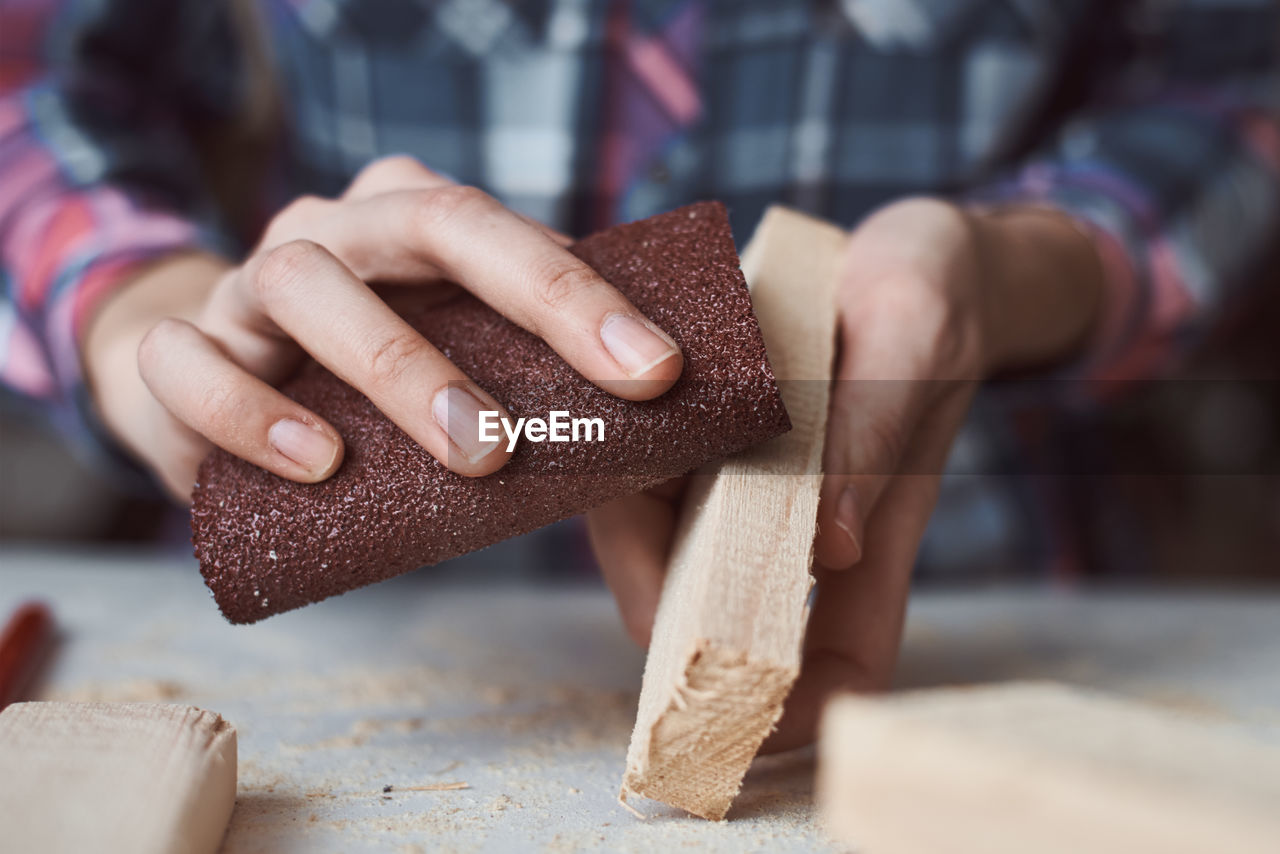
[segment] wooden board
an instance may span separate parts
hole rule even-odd
[[[787,210],[770,208],[741,259],[754,306],[793,427],[791,432],[695,476],[679,527],[656,620],[621,792],[622,800],[632,793],[662,801],[711,820],[724,817],[758,748],[781,714],[783,701],[798,675],[807,608],[835,332],[835,290],[845,235],[836,227]]]
[[[218,850],[234,805],[236,788],[236,732],[221,716],[189,706],[145,703],[82,703],[42,702],[11,704],[0,716],[0,850],[19,852],[95,852],[101,854],[199,854]]]
[[[825,823],[838,840],[868,854],[907,854],[942,851],[979,854],[1078,854],[1192,854],[1210,851],[1237,854],[1272,854],[1280,843],[1280,744],[1219,716],[1188,713],[1052,683],[1013,683],[992,687],[929,690],[881,698],[840,697],[829,705],[822,724],[818,796]]]

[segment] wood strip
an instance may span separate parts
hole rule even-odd
[[[798,674],[807,607],[835,333],[834,297],[845,234],[834,226],[785,209],[770,208],[741,258],[755,309],[793,427],[790,432],[741,455],[715,465],[696,476],[681,519],[656,620],[621,793],[648,796],[716,821],[725,815],[758,748],[781,714],[783,702]]]
[[[839,841],[871,854],[949,851],[958,854],[1078,854],[1194,854],[1208,851],[1259,854],[1274,852],[1280,836],[1280,733],[1271,727],[1269,739],[1221,717],[1199,716],[1054,684],[1023,683],[989,687],[941,689],[880,698],[841,697],[829,704],[822,726],[818,794],[825,825]]]
[[[58,852],[97,852],[104,854],[210,854],[218,850],[234,806],[236,789],[236,729],[215,713],[188,706],[166,704],[37,702],[11,704],[0,716],[0,847],[7,851]]]

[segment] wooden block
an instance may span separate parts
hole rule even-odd
[[[807,608],[835,332],[834,295],[845,236],[837,227],[778,207],[768,211],[742,258],[753,304],[793,427],[789,433],[696,475],[678,531],[653,632],[621,796],[633,793],[663,801],[710,820],[724,817],[758,748],[781,714],[783,701],[798,675]]]
[[[10,705],[0,717],[0,850],[19,852],[94,852],[98,854],[213,854],[219,847],[236,800],[236,730],[217,714],[189,706],[158,704],[32,702]]]
[[[1017,683],[992,687],[931,690],[880,698],[839,697],[829,705],[822,724],[818,795],[825,822],[837,839],[867,854],[907,854],[946,851],[956,854],[1079,854],[1195,854],[1205,852],[1271,854],[1280,849],[1280,731],[1271,727],[1268,737],[1222,718],[1197,716],[1050,683]]]

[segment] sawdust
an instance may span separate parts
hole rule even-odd
[[[50,689],[42,699],[53,701],[76,702],[169,702],[187,697],[188,691],[181,683],[170,679],[136,679],[121,682],[103,683],[87,683],[68,689]]]
[[[486,809],[491,813],[505,812],[509,807],[519,806],[506,794],[497,796],[486,805]]]
[[[258,741],[258,729],[301,733],[334,727],[294,713],[300,704],[278,685],[276,695],[288,701],[268,704],[254,698],[252,715],[244,715],[238,802],[223,850],[227,854],[255,854],[295,848],[329,850],[450,851],[532,849],[560,852],[591,850],[647,852],[663,848],[711,848],[721,850],[769,850],[807,840],[819,851],[827,846],[817,834],[811,801],[812,767],[780,771],[766,759],[752,776],[728,823],[711,824],[659,806],[646,823],[627,818],[601,822],[634,714],[635,693],[595,690],[574,685],[501,685],[484,692],[473,677],[447,673],[445,682],[466,692],[472,713],[437,718],[412,705],[413,698],[440,697],[432,685],[411,685],[425,670],[388,674],[381,685],[368,673],[360,684],[377,696],[398,698],[377,716],[347,714],[337,737]],[[131,685],[91,686],[82,692],[116,697],[175,690],[165,679]],[[318,698],[324,693],[323,680],[301,677],[299,681]],[[506,705],[494,708],[482,698],[506,697]],[[477,744],[496,744],[490,753],[475,753]],[[466,766],[465,780],[449,775]],[[330,683],[343,704],[343,687]]]
[[[281,745],[288,750],[305,750],[350,749],[363,746],[372,738],[385,732],[404,734],[415,732],[423,727],[425,719],[418,717],[398,719],[361,718],[355,721],[346,734],[332,737],[315,742],[298,745]]]
[[[477,592],[402,586],[346,606],[298,614],[294,623],[244,630],[208,625],[206,596],[182,599],[191,579],[167,582],[165,573],[113,577],[101,590],[105,603],[77,617],[76,645],[50,674],[45,695],[70,700],[175,699],[218,711],[237,726],[240,738],[239,800],[223,854],[295,851],[420,851],[519,850],[644,852],[691,849],[710,852],[836,850],[817,828],[812,805],[812,766],[782,756],[758,760],[726,822],[713,824],[646,802],[649,821],[639,822],[611,803],[635,711],[634,692],[643,662],[617,631],[614,603],[604,594],[512,593],[487,583]],[[1263,685],[1239,676],[1263,666],[1274,647],[1270,601],[1211,611],[1231,650],[1186,656],[1184,610],[1160,619],[1161,657],[1120,655],[1153,632],[1138,633],[1124,611],[1068,606],[1036,611],[1028,599],[1010,597],[982,608],[962,602],[923,608],[904,656],[903,683],[979,682],[1025,675],[1029,656],[1040,675],[1076,672],[1082,659],[1098,662],[1091,679],[1115,690],[1152,691],[1150,699],[1184,707],[1203,694],[1224,696],[1229,707],[1266,695]],[[380,797],[383,785],[462,781],[469,789]],[[182,627],[168,644],[147,630],[141,615],[167,614]],[[1001,628],[986,640],[980,626],[1010,612],[1029,614],[1015,631]],[[365,739],[356,749],[312,748],[335,736]],[[489,805],[502,794],[525,807],[490,811]],[[1274,726],[1280,719],[1268,707],[1249,718]],[[1030,650],[1011,661],[1010,647]],[[139,615],[136,628],[119,615]]]
[[[518,655],[502,649],[478,667],[473,661],[451,667],[412,663],[397,667],[238,674],[212,679],[171,678],[170,674],[116,683],[86,683],[59,691],[60,699],[180,699],[218,710],[236,723],[241,735],[237,806],[222,850],[228,854],[304,850],[454,851],[507,849],[652,851],[654,847],[697,847],[731,851],[776,847],[778,840],[811,840],[819,850],[810,803],[810,771],[799,773],[799,789],[766,782],[759,792],[749,783],[742,801],[754,810],[725,825],[710,825],[661,807],[647,823],[636,822],[611,805],[611,793],[635,715],[636,691],[597,687],[567,677],[547,679]]]
[[[552,851],[611,850],[645,852],[663,848],[716,848],[720,850],[770,850],[808,840],[816,851],[827,846],[816,831],[811,795],[812,761],[760,760],[728,822],[710,824],[656,804],[649,820],[641,823],[626,816],[605,823],[598,820],[622,754],[632,712],[614,693],[557,688],[513,691],[513,709],[483,713],[483,722],[441,724],[427,717],[419,727],[396,727],[411,716],[353,720],[345,736],[367,738],[360,751],[299,751],[296,756],[311,773],[302,773],[290,785],[269,767],[252,764],[241,782],[249,806],[235,818],[225,851],[232,854],[256,850],[248,842],[270,837],[267,828],[291,828],[316,848],[410,850],[416,845],[430,850],[537,849]],[[453,738],[439,745],[435,730],[472,731],[463,744],[470,749],[481,736],[498,739],[504,747],[492,757],[444,758],[415,757],[410,766],[429,779],[412,781],[413,772],[388,773],[418,752],[450,746]],[[532,701],[573,697],[581,705],[536,707]],[[439,778],[464,765],[470,769],[465,780]],[[301,798],[288,798],[288,785],[298,786]],[[391,741],[377,741],[375,734],[387,734]]]

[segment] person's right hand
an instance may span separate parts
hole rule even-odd
[[[801,673],[786,701],[784,714],[762,749],[767,752],[802,746],[813,740],[824,703],[836,692],[887,689],[894,671],[916,554],[935,503],[949,450],[963,423],[978,383],[990,374],[1054,364],[1076,357],[1096,329],[1104,280],[1097,252],[1088,232],[1064,214],[1040,207],[1014,206],[994,211],[967,209],[938,199],[914,198],[897,201],[869,215],[848,238],[836,303],[839,346],[828,419],[813,565],[817,585],[805,637]],[[593,547],[630,635],[642,645],[649,642],[675,537],[689,493],[681,479],[591,510],[587,517]]]
[[[546,342],[582,375],[610,393],[635,401],[655,397],[672,386],[684,366],[678,347],[613,287],[563,247],[567,239],[510,211],[480,190],[455,184],[408,157],[377,160],[362,171],[340,199],[300,198],[277,215],[248,259],[236,268],[207,255],[178,255],[144,270],[105,302],[83,331],[82,350],[89,387],[107,426],[179,497],[188,500],[199,464],[213,444],[285,478],[311,483],[330,477],[342,461],[343,440],[332,426],[275,389],[307,353],[365,395],[429,453],[458,473],[475,477],[493,472],[510,458],[502,444],[478,441],[478,411],[503,409],[391,309],[369,284],[448,287],[455,282]]]

